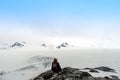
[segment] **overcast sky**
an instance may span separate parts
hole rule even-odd
[[[37,39],[38,40],[42,38],[46,38],[52,41],[63,40],[70,40],[73,42],[79,43],[83,46],[87,46],[89,45],[93,47],[112,48],[120,48],[120,0],[0,0],[0,37],[1,41],[18,40],[24,40],[28,39],[33,41]]]

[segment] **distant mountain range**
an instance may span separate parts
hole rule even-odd
[[[14,42],[16,43],[9,44],[5,43],[1,43],[0,46],[0,50],[7,50],[11,48],[20,48],[25,46],[26,42]]]
[[[16,42],[11,44],[3,43],[5,44],[1,43],[0,44],[0,50],[7,50],[13,48],[22,48],[23,47],[29,45],[29,43],[23,42]],[[54,48],[58,49],[70,47],[74,47],[66,42],[64,42],[60,44],[53,45]],[[39,47],[49,48],[49,46],[50,48],[49,43],[42,43],[40,44],[39,42],[40,46]],[[26,45],[26,44],[27,44],[27,45]]]
[[[57,44],[57,46],[54,45],[55,48],[58,49],[70,47],[73,47],[73,45],[71,45],[66,42],[59,44]],[[48,47],[50,46],[46,46],[48,45],[44,43],[40,45],[43,47]]]

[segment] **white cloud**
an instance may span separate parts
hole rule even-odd
[[[106,25],[104,24],[99,25],[91,23],[91,25],[87,24],[88,25],[82,25],[86,27],[75,27],[69,26],[71,27],[65,27],[65,29],[62,25],[62,27],[48,27],[42,28],[34,27],[29,25],[19,24],[8,24],[2,23],[4,24],[0,24],[1,28],[0,26],[0,41],[8,41],[6,42],[13,41],[30,41],[35,42],[44,41],[49,42],[53,44],[56,43],[65,42],[69,42],[74,45],[74,44],[77,45],[82,48],[120,48],[120,42],[119,33],[120,35],[119,29],[117,24],[115,28],[113,28],[114,25],[109,25],[106,22]],[[99,27],[94,27],[97,26]],[[108,26],[112,26],[110,27]]]

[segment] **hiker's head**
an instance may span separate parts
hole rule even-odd
[[[57,63],[57,58],[54,58],[53,62]]]

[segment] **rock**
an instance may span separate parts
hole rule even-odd
[[[55,48],[61,49],[59,48],[63,47],[67,47],[68,45],[68,43],[64,42],[66,43],[63,43],[60,45]]]
[[[86,70],[90,70],[88,71],[94,73],[98,73],[100,72],[95,69],[91,68],[84,68]]]
[[[87,72],[81,72],[80,77],[82,80],[84,77],[88,77],[93,76]]]
[[[111,79],[107,79],[103,77],[92,77],[87,80],[109,80]]]
[[[38,77],[33,80],[45,80],[41,77]]]
[[[99,73],[100,72],[94,69],[91,69],[89,72]]]
[[[35,80],[40,80],[42,79],[38,79],[42,77],[44,80],[78,80],[92,76],[92,75],[87,72],[79,71],[80,70],[76,68],[66,67],[64,68],[63,68],[61,72],[58,74],[55,73],[50,70],[41,74],[34,79]]]
[[[112,79],[111,78],[107,76],[103,77],[108,80]]]
[[[100,67],[93,68],[95,69],[107,72],[115,72],[115,70],[111,68],[102,66]]]
[[[76,68],[66,67],[62,69],[61,74],[69,74],[75,72],[75,71],[79,71],[80,70]]]
[[[39,78],[43,78],[44,80],[51,79],[49,78],[53,77],[54,73],[55,72],[53,72],[50,70],[41,74],[33,80],[39,80]]]
[[[105,76],[107,77],[94,77],[89,73],[84,71],[80,71],[80,70],[76,68],[67,67],[63,68],[61,72],[58,74],[59,73],[55,73],[50,70],[45,72],[41,74],[32,80],[120,80],[117,76],[111,75],[111,77]],[[91,68],[85,68],[88,69],[93,69]]]
[[[23,47],[25,43],[24,42],[20,43],[19,42],[15,42],[14,44],[9,47],[13,47],[11,48],[15,47]]]
[[[119,79],[119,77],[114,75],[110,75],[111,78],[114,79]]]
[[[41,46],[46,47],[47,47],[46,44],[41,44]]]

